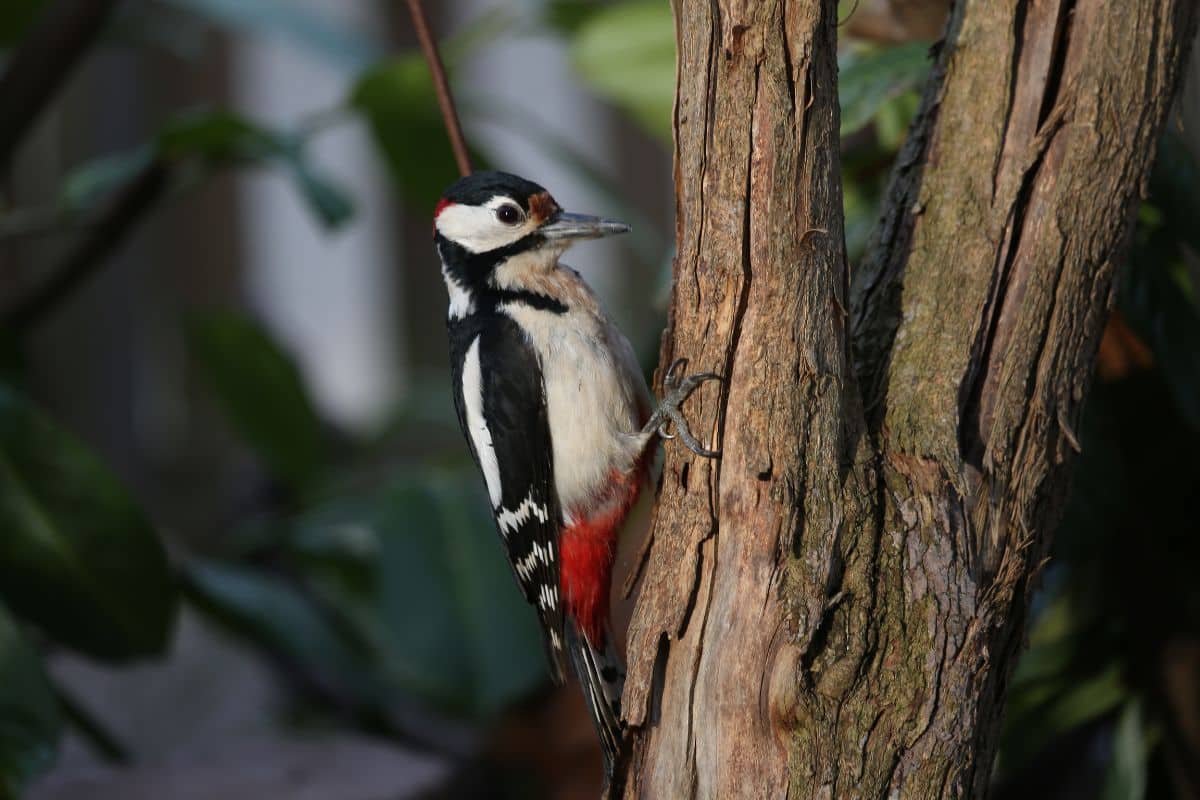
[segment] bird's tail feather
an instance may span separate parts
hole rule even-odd
[[[537,609],[542,632],[542,640],[551,678],[555,686],[563,686],[566,681],[565,665],[566,659],[564,648],[572,647],[569,637],[565,643],[559,635],[559,623],[562,618],[556,619],[546,612],[539,606]],[[569,622],[562,627],[571,627]]]
[[[615,771],[621,760],[624,747],[624,726],[621,720],[621,699],[625,676],[625,668],[617,652],[610,633],[605,630],[604,641],[593,647],[585,634],[568,620],[567,626],[567,643],[573,667],[587,703],[604,753],[606,783],[611,783]]]

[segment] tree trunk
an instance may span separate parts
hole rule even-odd
[[[630,632],[625,709],[634,741],[627,797],[933,798],[986,796],[1007,680],[1021,641],[1029,592],[1059,515],[1077,442],[1074,432],[1131,224],[1183,60],[1195,12],[1188,0],[1095,0],[969,0],[955,4],[917,120],[897,163],[881,224],[850,289],[841,215],[835,0],[674,0],[679,52],[675,117],[677,237],[672,323],[663,343],[662,363],[687,355],[691,370],[714,370],[729,377],[723,389],[707,388],[688,408],[695,427],[719,440],[724,458],[710,462],[669,446],[651,543],[641,567],[641,592]]]

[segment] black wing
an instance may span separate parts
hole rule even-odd
[[[504,316],[479,314],[450,324],[451,357],[455,403],[459,420],[475,460],[487,483],[496,523],[520,589],[539,616],[553,679],[562,684],[566,660],[562,608],[559,586],[558,536],[562,518],[553,478],[553,455],[541,369],[536,353],[530,348],[517,324]]]

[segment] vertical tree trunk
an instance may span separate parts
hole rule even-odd
[[[1117,14],[1107,0],[972,0],[956,3],[915,128],[898,160],[881,226],[850,291],[843,245],[836,82],[835,0],[674,0],[679,49],[676,130],[677,246],[672,327],[663,341],[663,364],[678,355],[729,376],[721,395],[712,387],[694,401],[689,414],[721,441],[724,458],[711,463],[669,447],[652,541],[641,570],[642,590],[630,633],[625,711],[635,736],[626,797],[932,798],[985,796],[1007,679],[1021,640],[1027,596],[1063,500],[1078,416],[1129,227],[1171,98],[1195,14],[1191,0],[1128,0]]]

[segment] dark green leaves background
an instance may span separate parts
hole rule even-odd
[[[161,653],[168,643],[175,594],[162,544],[134,501],[98,460],[11,389],[0,387],[0,531],[0,595],[16,612],[59,641],[97,658],[118,660]]]

